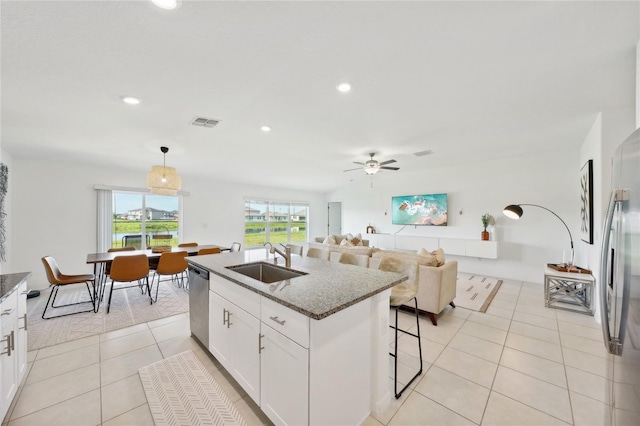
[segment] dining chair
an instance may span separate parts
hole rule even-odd
[[[116,256],[112,262],[110,273],[111,284],[107,307],[107,313],[109,313],[112,296],[114,289],[119,290],[134,287],[140,287],[141,280],[145,280],[146,290],[150,299],[150,303],[153,304],[153,300],[151,294],[148,277],[149,273],[149,260],[146,254],[140,254],[138,255]],[[137,281],[137,285],[122,286],[115,288],[116,282],[132,282]]]
[[[157,301],[159,287],[161,281],[169,281],[176,282],[178,287],[184,287],[184,274],[188,266],[186,259],[185,259],[188,254],[186,251],[178,251],[176,252],[166,252],[161,254],[158,266],[152,279],[151,287],[152,289],[155,282],[155,278],[157,277],[156,296],[154,301]],[[161,280],[161,276],[169,276],[170,278],[165,280]]]
[[[344,264],[348,264],[368,268],[369,266],[369,256],[365,255],[343,252],[340,256],[338,262]]]
[[[191,242],[187,243],[182,243],[178,244],[179,249],[180,248],[185,247],[197,247],[198,245],[198,243],[196,242]]]
[[[103,281],[100,286],[103,290],[99,292],[100,296],[99,302],[103,297],[106,286],[106,280],[110,273],[112,261],[108,261],[110,262],[106,262],[104,267],[105,269],[104,274],[101,274]],[[131,246],[124,247],[112,247],[107,250],[108,253],[118,252],[135,251],[137,247]]]
[[[306,255],[309,257],[316,258],[329,261],[330,256],[330,252],[329,250],[325,250],[313,247],[312,247],[310,248],[309,248]]]
[[[216,248],[204,248],[199,250],[197,254],[198,255],[217,254],[219,254],[221,251],[219,247],[214,247]]]
[[[418,266],[417,262],[404,260],[388,257],[383,257],[378,267],[379,270],[401,273],[409,277],[407,280],[392,287],[390,299],[390,306],[395,309],[395,323],[389,327],[395,330],[394,343],[394,352],[389,354],[394,358],[394,388],[395,398],[398,399],[402,394],[418,376],[422,373],[423,367],[423,363],[421,347],[421,341],[418,304],[416,296],[419,284],[418,275]],[[397,391],[398,381],[398,331],[417,338],[420,363],[419,371],[411,378],[399,392]],[[417,334],[399,328],[398,319],[398,313],[401,305],[411,301],[413,299],[415,302],[415,314],[417,330]]]
[[[55,259],[51,256],[44,256],[42,259],[50,286],[53,287],[50,293],[42,315],[42,319],[50,319],[80,313],[95,311],[95,293],[93,296],[88,283],[93,283],[95,292],[95,276],[92,274],[66,275],[61,272]],[[90,300],[71,303],[55,306],[55,300],[57,296],[59,288],[62,286],[74,284],[80,284],[85,283],[89,294]],[[91,309],[72,312],[49,317],[45,317],[46,311],[51,301],[51,308],[58,308],[87,303],[92,303]]]
[[[241,243],[237,242],[233,242],[230,248],[230,252],[239,252],[241,249]]]

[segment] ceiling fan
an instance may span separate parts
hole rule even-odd
[[[345,172],[362,169],[364,170],[366,174],[371,175],[376,174],[380,170],[392,170],[396,171],[399,170],[399,167],[389,167],[385,165],[397,162],[393,159],[381,162],[373,159],[375,153],[370,153],[370,159],[364,163],[360,162],[355,162],[353,163],[361,165],[364,167],[358,167],[358,168],[343,170]]]

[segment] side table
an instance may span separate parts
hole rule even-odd
[[[592,275],[576,273],[562,272],[546,267],[545,270],[544,289],[545,293],[545,306],[547,307],[578,312],[589,315],[594,315],[592,303],[594,289],[595,279]]]

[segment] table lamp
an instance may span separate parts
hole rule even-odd
[[[574,261],[574,246],[572,236],[570,230],[566,224],[556,213],[549,209],[545,207],[539,205],[533,204],[518,204],[516,205],[508,205],[503,209],[503,213],[508,217],[512,219],[519,219],[523,214],[523,210],[520,206],[532,206],[540,208],[545,210],[551,213],[559,219],[565,227],[569,235],[571,247],[571,256],[569,265],[573,265]]]

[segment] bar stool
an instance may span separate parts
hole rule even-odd
[[[394,347],[394,352],[389,354],[394,358],[394,392],[397,400],[402,394],[418,376],[422,373],[423,365],[419,319],[418,305],[416,295],[419,283],[418,278],[418,264],[414,261],[406,261],[387,257],[383,257],[378,268],[380,270],[401,273],[408,276],[408,280],[396,285],[391,289],[390,304],[395,310],[395,324],[389,326],[395,330]],[[398,331],[417,338],[420,362],[420,369],[398,393],[397,387],[398,385]],[[398,314],[400,306],[412,300],[412,298],[415,302],[415,313],[417,330],[417,334],[398,328]]]
[[[41,257],[47,274],[48,280],[52,288],[48,300],[42,315],[42,319],[48,319],[80,313],[95,311],[95,276],[92,274],[70,275],[66,275],[60,272],[59,268],[55,259],[51,256]],[[91,300],[55,306],[55,300],[57,296],[59,288],[64,285],[77,284],[81,284],[85,283]],[[50,301],[52,308],[58,308],[87,303],[92,303],[91,309],[68,313],[55,316],[44,317]],[[94,283],[94,295],[92,295],[89,285],[90,281]]]
[[[182,243],[178,244],[179,249],[180,248],[185,247],[197,247],[198,245],[198,243],[196,242],[191,242],[187,243]]]
[[[140,280],[146,280],[146,288],[152,305],[153,301],[151,294],[148,277],[149,271],[149,261],[146,254],[138,254],[140,255],[122,256],[116,256],[112,262],[110,276],[112,282],[109,295],[107,307],[107,314],[110,310],[110,304],[114,288],[116,282],[129,282],[138,281],[135,287],[140,287]],[[117,288],[118,290],[133,287],[135,286],[123,286]]]

